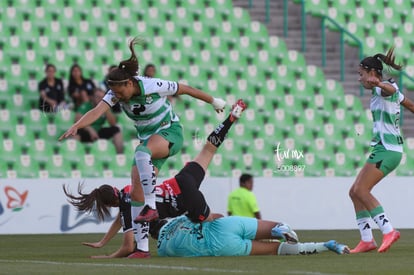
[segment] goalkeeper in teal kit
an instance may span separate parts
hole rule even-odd
[[[300,243],[295,240],[284,242],[265,242],[265,240],[280,238],[283,240],[285,236],[294,234],[290,227],[281,223],[270,221],[258,220],[253,218],[233,216],[220,218],[210,221],[199,223],[195,223],[185,216],[180,216],[169,221],[165,220],[160,220],[151,224],[150,229],[151,236],[158,240],[158,256],[183,257],[220,256],[276,255],[303,255],[314,254],[326,251],[331,251],[341,254],[349,254],[349,249],[346,245],[340,244],[333,240],[326,242],[316,242]]]

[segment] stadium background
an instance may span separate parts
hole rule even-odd
[[[49,179],[57,179],[61,182],[92,178],[113,183],[119,177],[127,184],[131,152],[137,143],[132,125],[123,114],[119,114],[119,123],[122,128],[126,145],[125,155],[116,155],[111,142],[101,140],[89,146],[70,140],[58,143],[56,138],[73,123],[74,113],[64,109],[50,116],[37,110],[38,98],[37,84],[44,76],[44,65],[48,62],[56,65],[58,74],[67,84],[69,68],[73,63],[79,63],[86,77],[92,77],[98,84],[103,78],[108,66],[128,57],[127,37],[142,35],[148,43],[138,52],[141,68],[150,61],[158,67],[158,77],[190,84],[225,100],[231,105],[238,98],[246,99],[250,107],[213,160],[208,175],[212,181],[217,177],[229,181],[231,186],[235,186],[235,180],[241,172],[248,172],[257,177],[256,186],[259,191],[261,179],[286,184],[285,192],[302,193],[296,182],[318,182],[320,178],[326,184],[335,184],[337,177],[346,177],[350,185],[367,156],[371,132],[371,118],[368,109],[369,92],[361,91],[357,79],[356,69],[361,56],[384,51],[395,44],[397,58],[407,65],[404,73],[395,76],[405,94],[410,97],[409,91],[413,89],[414,63],[411,59],[412,37],[412,1],[302,1],[158,0],[146,1],[26,0],[17,1],[9,0],[1,5],[0,72],[0,177],[2,186],[11,186],[20,179],[27,179],[34,184],[41,184]],[[183,95],[174,106],[185,128],[185,146],[181,153],[169,159],[160,173],[160,178],[171,176],[198,152],[206,136],[222,118],[206,105]],[[405,182],[414,172],[414,140],[411,114],[404,113],[402,120],[406,139],[404,156],[400,166],[389,176],[391,182]],[[385,187],[387,192],[410,194],[411,190],[397,184],[398,188]],[[341,206],[351,206],[342,189],[334,190],[332,195],[341,194]],[[282,159],[274,152],[278,147],[291,153]],[[10,196],[2,196],[3,207],[17,205],[10,202]],[[320,186],[310,197],[323,195],[326,188]],[[271,208],[271,199],[264,198],[259,205]],[[276,183],[269,194],[280,197]],[[284,211],[289,213],[296,205],[292,202]],[[303,153],[303,157],[295,158],[292,151]],[[323,207],[320,197],[314,200]],[[299,171],[289,171],[302,167]]]

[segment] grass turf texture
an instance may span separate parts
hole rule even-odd
[[[90,255],[108,254],[116,250],[121,242],[122,234],[118,234],[106,247],[98,249],[82,246],[81,242],[86,241],[90,242],[99,240],[103,234],[21,235],[0,235],[0,274],[143,274],[147,275],[158,274],[267,274],[304,274],[313,275],[336,274],[414,274],[414,230],[401,230],[401,239],[386,253],[380,254],[375,251],[369,253],[349,255],[339,255],[329,252],[315,255],[299,256],[268,256],[234,257],[173,258],[156,257],[156,243],[151,241],[152,259],[89,259]],[[311,241],[322,241],[334,239],[347,244],[352,248],[358,241],[358,230],[336,230],[332,231],[297,231],[302,242]],[[378,230],[373,232],[379,246],[382,238]]]

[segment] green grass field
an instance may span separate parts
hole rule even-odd
[[[305,274],[314,275],[337,274],[414,274],[414,230],[401,230],[402,237],[387,253],[381,254],[374,252],[362,254],[346,255],[338,255],[328,252],[315,255],[299,256],[270,256],[236,257],[174,258],[165,258],[157,257],[155,251],[155,242],[151,242],[152,258],[148,259],[89,259],[90,255],[108,254],[118,248],[122,238],[121,233],[105,247],[100,249],[89,248],[81,245],[82,241],[98,241],[103,234],[49,235],[0,235],[0,274],[143,274],[148,275],[157,274],[199,274]],[[335,239],[352,247],[358,242],[358,230],[338,231],[297,231],[302,241],[320,241]],[[381,242],[380,232],[374,231],[377,241]]]

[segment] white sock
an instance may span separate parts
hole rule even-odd
[[[365,242],[371,242],[373,239],[373,235],[371,226],[369,223],[369,222],[371,218],[367,217],[362,217],[364,218],[357,219],[357,222],[361,237],[361,240]]]
[[[281,243],[278,249],[278,255],[297,255],[302,254],[300,255],[314,254],[325,251],[326,251],[330,250],[328,248],[324,246],[324,243],[318,243],[311,242],[307,243],[299,243],[295,244],[285,243]]]
[[[138,230],[138,234],[136,234],[137,237],[135,238],[137,242],[137,248],[142,251],[148,252],[149,250],[149,223],[147,222],[142,222],[144,223],[139,223],[137,224]]]
[[[141,151],[137,151],[135,155],[136,163],[139,172],[141,184],[142,184],[145,198],[145,203],[154,209],[156,208],[155,197],[155,191],[156,179],[154,167],[151,160],[151,156],[149,153]]]
[[[394,230],[394,229],[389,219],[384,212],[381,213],[373,217],[373,219],[376,223],[382,232],[383,234],[387,234]]]
[[[144,207],[144,205],[140,206],[131,206],[131,214],[134,237],[137,245],[137,249],[144,251],[149,251],[149,242],[148,237],[149,227],[148,223],[139,223],[135,224],[133,221],[140,213]]]

